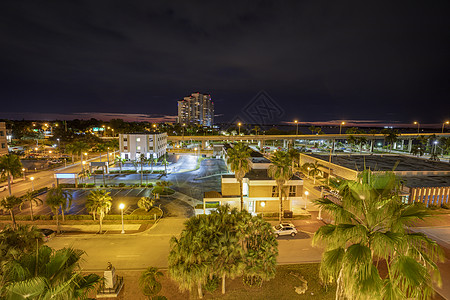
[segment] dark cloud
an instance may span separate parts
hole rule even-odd
[[[266,90],[286,113],[282,118],[303,120],[364,119],[409,122],[416,119],[426,122],[438,122],[449,117],[450,36],[449,1],[331,1],[327,3],[315,1],[87,1],[5,1],[0,4],[0,94],[3,112],[33,111],[39,113],[77,113],[89,111],[171,115],[176,114],[176,100],[194,91],[204,91],[213,95],[219,122],[234,119],[259,90]]]

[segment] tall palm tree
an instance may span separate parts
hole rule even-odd
[[[403,203],[399,195],[400,187],[400,182],[394,173],[375,174],[368,170],[364,170],[357,181],[345,181],[338,187],[341,200],[319,199],[314,201],[320,208],[326,211],[334,217],[334,223],[323,226],[314,234],[313,244],[321,243],[326,247],[322,258],[320,273],[324,282],[337,282],[336,299],[429,299],[433,293],[432,283],[435,279],[440,284],[440,276],[436,262],[442,258],[442,252],[437,243],[421,233],[410,232],[407,225],[431,215],[421,203]],[[378,265],[387,270],[387,274],[380,275]]]
[[[279,220],[281,223],[283,211],[283,200],[284,186],[287,181],[290,180],[293,174],[291,159],[290,155],[286,152],[282,151],[277,151],[270,157],[271,163],[268,169],[268,176],[275,180],[277,185],[280,203],[280,209]]]
[[[13,195],[12,194],[11,185],[11,181],[14,177],[18,177],[22,176],[22,169],[23,167],[21,162],[18,156],[13,154],[6,154],[8,155],[1,156],[0,159],[0,176],[3,176],[7,177],[8,183],[9,196]]]
[[[73,164],[75,162],[74,157],[74,156],[76,153],[76,149],[74,145],[75,144],[67,144],[65,147],[65,152],[69,154],[71,154],[71,159],[72,159],[71,163]]]
[[[319,175],[321,172],[320,167],[324,167],[321,165],[316,161],[313,163],[307,163],[303,165],[303,168],[307,170],[308,176],[309,176],[313,175],[313,179],[314,185],[316,182],[316,175]]]
[[[45,245],[40,247],[37,251],[26,254],[17,259],[6,263],[4,267],[5,273],[9,276],[3,276],[0,295],[6,299],[86,299],[90,291],[94,289],[101,282],[101,278],[95,274],[82,275],[79,269],[80,261],[84,251],[70,248],[65,248],[58,250],[54,250]]]
[[[59,187],[55,187],[49,189],[47,194],[46,203],[52,210],[56,217],[57,233],[60,233],[59,210],[59,209],[66,205],[67,201],[67,199],[65,198],[63,190]]]
[[[157,280],[161,277],[163,277],[163,273],[160,271],[155,267],[149,267],[142,273],[139,279],[139,284],[142,290],[143,294],[149,297],[153,296],[159,293],[162,287],[161,283]]]
[[[16,227],[16,222],[15,218],[14,209],[21,206],[23,202],[23,199],[15,196],[7,196],[0,200],[0,210],[9,212],[11,216],[12,223],[14,230]]]
[[[244,208],[243,193],[243,179],[246,173],[248,173],[251,169],[250,154],[252,151],[248,146],[242,143],[236,143],[232,148],[228,149],[227,154],[227,162],[232,172],[234,172],[236,180],[239,182],[240,196],[240,200],[241,204],[240,206],[241,212]]]
[[[112,197],[110,196],[110,192],[103,190],[94,190],[88,195],[87,200],[86,207],[94,213],[92,214],[97,214],[99,219],[99,233],[102,233],[102,224],[104,216],[110,211],[112,204]]]
[[[82,141],[77,141],[72,144],[72,146],[75,154],[76,153],[80,158],[80,164],[83,169],[83,160],[82,156],[84,152],[88,151],[90,148],[88,144]]]
[[[100,163],[102,160],[102,154],[104,151],[105,153],[107,149],[107,145],[103,143],[98,143],[94,146],[93,150],[94,152],[99,153],[100,157]]]
[[[116,156],[114,160],[115,165],[117,163],[119,164],[120,172],[121,174],[122,170],[122,166],[125,161],[122,157],[121,159],[121,156]]]
[[[18,224],[16,228],[6,225],[0,233],[0,263],[2,266],[5,262],[16,259],[25,253],[28,253],[35,250],[42,239],[42,234],[36,226],[24,225]],[[0,269],[0,279],[3,272]]]
[[[28,190],[24,196],[23,197],[24,200],[29,202],[30,204],[30,211],[31,221],[33,221],[33,203],[37,206],[44,203],[43,202],[39,197],[38,199],[38,195],[37,191]]]

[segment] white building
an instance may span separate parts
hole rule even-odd
[[[0,122],[0,156],[3,155],[8,154],[7,136],[6,131],[6,127],[5,122]]]
[[[167,133],[159,133],[145,132],[142,133],[119,134],[119,145],[121,156],[121,158],[128,160],[135,160],[140,158],[141,154],[144,154],[146,158],[158,158],[162,156],[166,153],[167,143]]]

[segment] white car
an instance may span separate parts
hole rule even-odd
[[[274,231],[276,237],[287,235],[295,236],[298,232],[294,225],[290,223],[282,223],[273,227]]]

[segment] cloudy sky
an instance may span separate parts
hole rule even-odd
[[[440,123],[450,117],[450,1],[160,1],[35,1],[1,1],[0,10],[0,117],[56,115],[123,114],[163,117],[166,121],[177,113],[177,100],[195,91],[212,94],[218,122],[232,121],[245,116],[244,108],[253,105],[255,96],[263,90],[270,99],[269,104],[277,108],[276,121],[374,120],[407,123],[417,120],[423,123]]]

